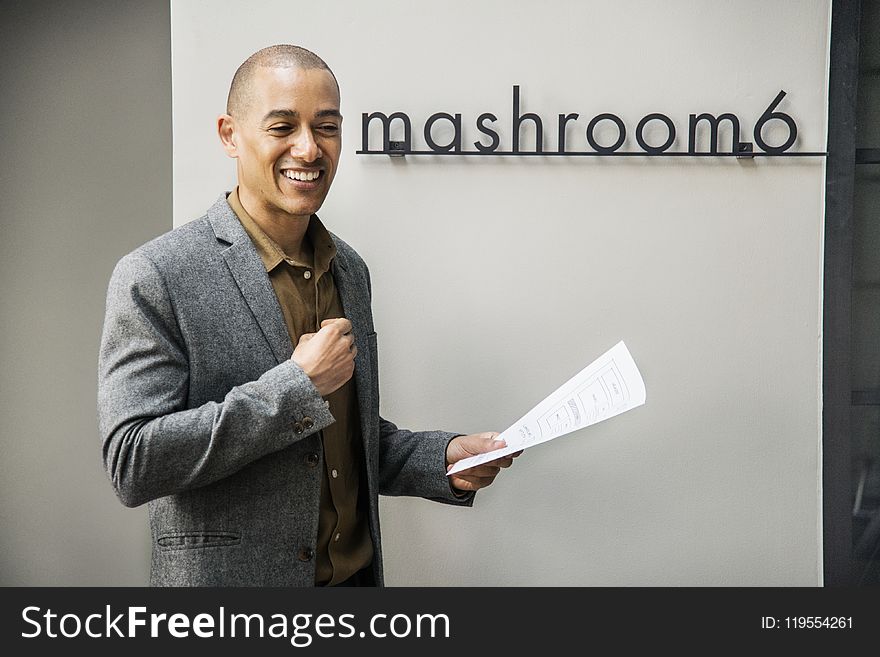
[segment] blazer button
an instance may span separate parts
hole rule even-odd
[[[307,547],[304,547],[300,549],[298,556],[299,560],[305,562],[311,560],[313,556],[313,550]]]
[[[305,430],[308,430],[314,426],[314,421],[308,416],[307,416],[302,419],[302,425]]]
[[[318,454],[314,453],[307,454],[306,460],[307,466],[314,467],[318,465],[319,459]]]
[[[300,422],[296,422],[293,426],[293,431],[294,429],[295,434],[299,435],[303,433],[304,429],[302,424]]]

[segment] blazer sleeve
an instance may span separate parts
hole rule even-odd
[[[474,491],[458,496],[453,490],[446,474],[446,448],[450,440],[461,434],[438,431],[413,432],[405,429],[400,429],[390,421],[380,418],[380,493],[392,496],[406,495],[423,497],[438,502],[466,506],[473,505]]]
[[[202,486],[231,475],[258,458],[282,449],[334,422],[327,405],[303,370],[290,360],[271,368],[256,380],[231,388],[223,400],[187,409],[189,370],[185,340],[176,320],[172,300],[159,270],[147,256],[136,252],[123,258],[115,267],[109,286],[98,364],[98,410],[104,466],[118,496],[125,506],[136,506],[156,498]],[[311,426],[306,431],[300,421],[308,416]]]

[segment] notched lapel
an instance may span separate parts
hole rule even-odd
[[[209,210],[208,217],[217,239],[230,245],[221,252],[242,295],[254,316],[278,363],[282,363],[291,357],[293,349],[280,306],[262,262],[253,244],[223,195]]]

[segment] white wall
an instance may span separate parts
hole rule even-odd
[[[789,92],[783,106],[799,123],[797,150],[824,151],[829,9],[827,0],[670,1],[502,2],[413,3],[400,1],[303,3],[182,1],[172,2],[175,225],[196,217],[234,181],[234,165],[221,152],[213,127],[235,69],[252,51],[276,42],[298,43],[323,56],[340,79],[345,127],[342,167],[321,215],[326,224],[357,248],[371,266],[380,352],[383,415],[409,428],[445,428],[466,432],[505,428],[555,387],[620,339],[625,339],[645,378],[649,402],[635,411],[528,452],[466,511],[414,499],[383,499],[382,518],[390,585],[815,585],[821,582],[820,461],[820,311],[824,165],[821,158],[763,160],[651,158],[405,158],[358,156],[361,112],[406,110],[418,125],[433,111],[461,112],[468,127],[465,144],[478,138],[472,123],[481,112],[495,112],[509,148],[511,85],[522,85],[523,109],[547,118],[548,148],[555,147],[555,114],[578,111],[582,117],[570,143],[584,149],[583,126],[598,112],[616,112],[629,125],[628,149],[639,118],[660,111],[676,120],[681,151],[689,112],[737,112],[747,133],[780,88]]]

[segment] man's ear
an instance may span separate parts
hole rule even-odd
[[[233,158],[237,158],[237,152],[235,128],[234,118],[227,114],[223,114],[218,117],[217,124],[218,135],[224,150],[229,157]]]

